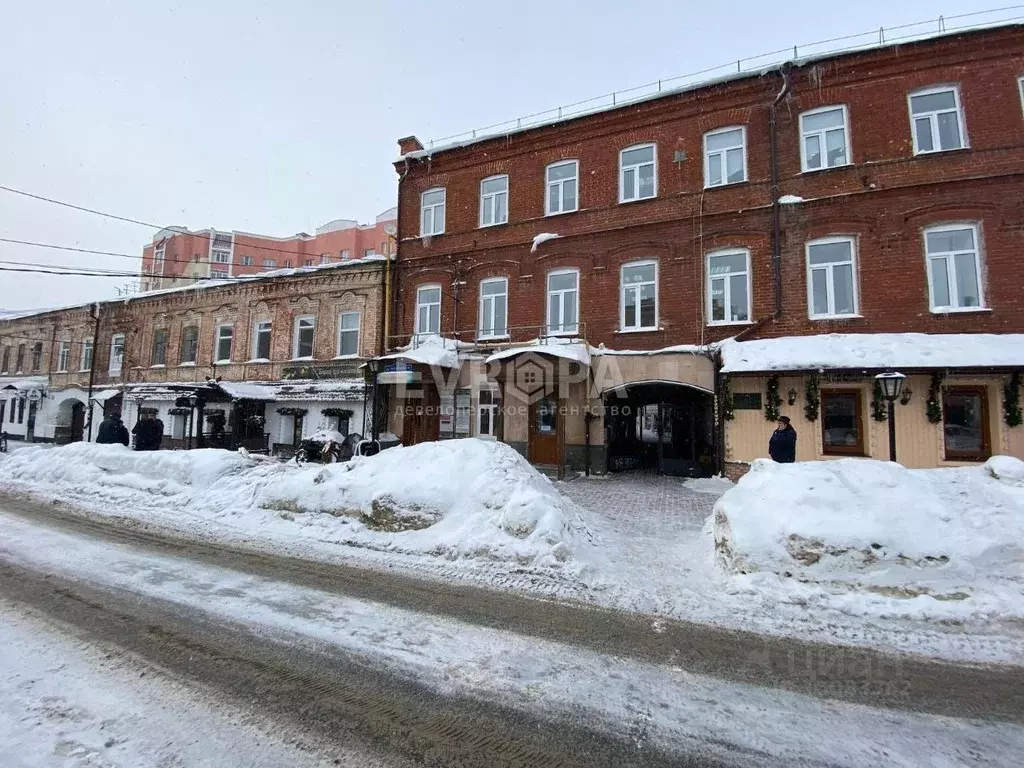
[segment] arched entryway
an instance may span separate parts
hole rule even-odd
[[[714,471],[713,393],[691,385],[668,382],[654,381],[632,383],[604,392],[606,441],[609,471],[642,470],[677,476],[711,476]]]
[[[81,441],[84,437],[86,410],[85,403],[75,398],[70,398],[61,402],[58,407],[54,438],[56,443],[63,444]]]

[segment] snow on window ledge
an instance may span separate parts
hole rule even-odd
[[[707,323],[708,327],[735,326],[745,326],[754,325],[753,321],[712,321]]]
[[[266,358],[254,358],[247,361],[246,360],[246,364],[262,364],[271,363],[270,359]]]
[[[848,320],[864,319],[864,316],[860,314],[823,314],[819,315],[813,315],[809,316],[809,320],[814,321],[825,321]]]
[[[166,368],[166,364],[154,364],[150,366],[150,369],[162,369]]]
[[[354,354],[338,355],[332,358],[334,360],[345,360],[360,359],[360,355],[357,353],[352,353]]]
[[[962,308],[952,307],[942,307],[938,308],[932,308],[930,313],[937,315],[958,314],[989,313],[993,311],[992,308],[984,307],[966,307]]]
[[[653,327],[647,327],[624,329],[619,329],[613,332],[616,334],[628,334],[647,333],[660,332],[666,330],[661,326],[656,327],[652,326]]]
[[[180,363],[178,367],[195,367],[196,363],[194,361],[190,362],[184,362]]]

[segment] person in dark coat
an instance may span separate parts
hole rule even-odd
[[[779,416],[778,425],[771,437],[769,444],[769,454],[776,463],[795,463],[797,434],[790,422],[790,418],[786,416]]]
[[[127,429],[123,424],[119,415],[120,414],[112,413],[105,417],[99,426],[96,439],[96,443],[101,444],[113,444],[120,443],[127,446],[129,442],[129,437]]]
[[[140,451],[149,451],[158,450],[162,439],[163,427],[163,423],[150,413],[146,413],[139,420],[133,428],[132,433],[136,436],[135,445],[135,450]]]

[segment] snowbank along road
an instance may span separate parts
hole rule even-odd
[[[89,523],[48,507],[3,500],[0,518],[0,594],[67,622],[97,643],[110,643],[253,708],[258,716],[305,731],[310,744],[381,751],[433,765],[760,765],[769,764],[858,765],[918,764],[929,755],[966,764],[1001,764],[1024,748],[1020,670],[1012,668],[966,668],[879,655],[839,655],[839,650],[758,638],[640,617],[386,575],[229,552]],[[758,682],[890,707],[884,710],[749,684]]]

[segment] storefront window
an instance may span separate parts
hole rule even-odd
[[[987,400],[985,387],[951,387],[944,390],[943,397],[943,418],[945,458],[955,460],[971,460],[982,461],[990,457],[990,450],[987,425]]]
[[[821,400],[823,452],[827,454],[844,454],[863,455],[863,428],[861,414],[861,393],[857,389],[843,391],[821,391]]]

